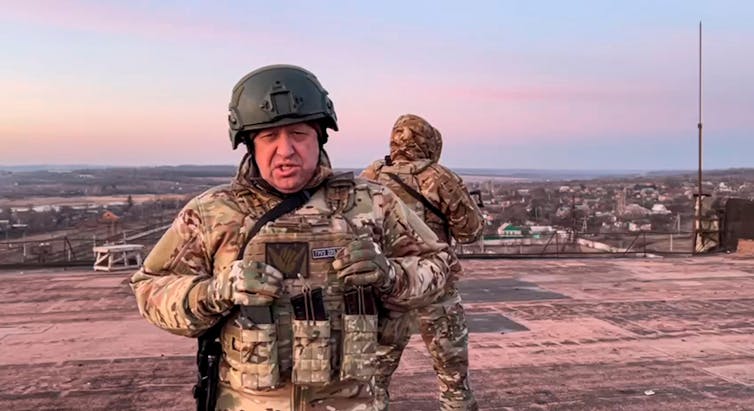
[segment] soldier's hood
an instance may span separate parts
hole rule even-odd
[[[404,114],[398,118],[393,127],[390,142],[390,156],[393,161],[405,161],[428,160],[435,162],[439,161],[442,149],[442,140],[441,133],[427,121],[417,115],[409,114]]]
[[[233,181],[233,186],[237,188],[257,191],[282,198],[287,195],[280,192],[273,187],[262,178],[255,162],[252,154],[247,152],[242,159],[235,177]],[[303,189],[308,189],[318,186],[332,175],[332,169],[329,157],[323,147],[320,147],[319,164],[312,177]]]

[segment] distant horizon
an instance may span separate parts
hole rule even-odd
[[[220,167],[237,168],[237,164],[197,164],[187,163],[144,165],[93,164],[63,163],[42,164],[0,164],[0,171],[42,171],[96,169],[139,168],[182,167]],[[533,167],[529,168],[513,167],[507,168],[485,167],[456,167],[445,164],[443,165],[454,170],[462,170],[470,172],[483,172],[487,171],[498,172],[535,172],[539,171],[551,173],[560,172],[587,172],[592,173],[597,172],[620,173],[642,173],[661,172],[696,173],[698,169],[666,168],[644,168],[640,169],[622,168],[555,168]],[[748,167],[703,168],[704,171],[750,170],[754,170],[754,166]],[[363,169],[367,166],[359,167],[337,167],[333,169],[346,169],[351,170]]]

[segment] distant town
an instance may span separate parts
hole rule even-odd
[[[494,180],[478,181],[480,177],[474,175],[474,182],[466,182],[471,190],[480,190],[484,199],[484,211],[489,224],[486,235],[521,236],[559,229],[567,229],[585,233],[599,233],[649,231],[654,232],[691,232],[694,214],[694,197],[698,189],[694,174],[659,177],[618,177],[563,181],[533,181],[503,182]],[[728,197],[754,199],[754,170],[729,170],[709,173],[702,185],[704,193],[711,195],[704,200],[710,209],[719,208]]]
[[[613,252],[635,249],[639,235],[644,249],[649,245],[654,252],[690,251],[694,217],[694,198],[697,191],[696,172],[673,172],[615,174],[580,172],[477,170],[459,169],[469,189],[480,192],[486,224],[483,242],[467,249],[473,252],[575,252],[608,247]],[[0,241],[11,242],[20,240],[40,242],[61,240],[60,253],[85,255],[93,245],[137,238],[147,243],[155,241],[180,208],[193,196],[215,185],[229,181],[236,169],[229,166],[164,166],[166,167],[0,171]],[[722,207],[728,198],[754,199],[754,169],[708,170],[703,178],[704,210],[709,214]],[[46,252],[37,243],[24,250],[24,259]],[[581,178],[558,178],[558,174]],[[143,237],[145,232],[151,232],[151,238]],[[0,246],[0,260],[4,250]]]

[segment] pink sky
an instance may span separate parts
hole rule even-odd
[[[334,98],[341,128],[328,148],[337,166],[358,167],[385,153],[390,127],[397,116],[409,111],[426,117],[442,131],[448,146],[457,148],[443,157],[452,167],[496,167],[496,160],[526,168],[545,146],[589,147],[607,143],[603,156],[617,156],[609,164],[629,169],[635,159],[620,156],[621,144],[671,144],[696,137],[696,25],[700,16],[705,19],[705,120],[721,167],[727,155],[733,156],[754,129],[754,80],[754,30],[741,15],[751,7],[744,1],[725,8],[691,2],[683,15],[669,5],[654,5],[654,18],[642,14],[642,4],[605,8],[594,2],[582,10],[552,8],[535,10],[512,1],[462,6],[439,3],[432,11],[404,5],[400,16],[372,5],[339,3],[339,15],[307,3],[252,5],[160,3],[17,2],[2,5],[0,47],[9,52],[0,67],[0,164],[76,163],[153,165],[160,164],[231,164],[241,155],[228,149],[225,119],[230,89],[241,76],[256,67],[272,63],[299,64],[315,72]],[[689,160],[669,155],[667,164],[638,165],[658,168],[679,167]],[[569,156],[552,156],[560,168],[571,164]],[[520,147],[516,158],[501,158],[510,147]],[[500,156],[489,155],[490,146],[501,150]]]

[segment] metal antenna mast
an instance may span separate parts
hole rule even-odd
[[[698,92],[698,189],[696,197],[696,205],[695,228],[693,247],[693,253],[697,253],[697,247],[704,244],[702,221],[702,204],[703,200],[702,183],[702,159],[703,147],[702,143],[703,139],[702,110],[702,23],[700,20],[699,25],[699,62],[698,71],[699,75]],[[701,244],[696,243],[701,240]]]

